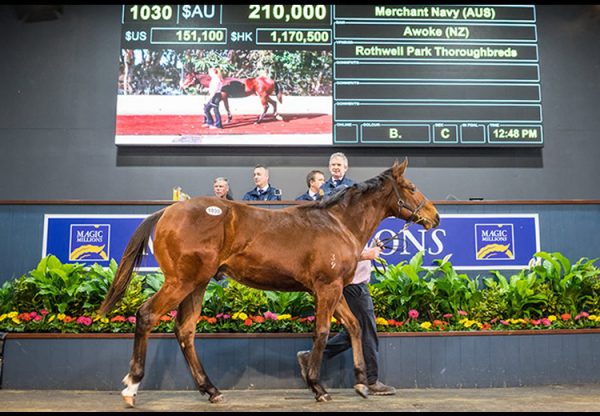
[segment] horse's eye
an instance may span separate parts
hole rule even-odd
[[[414,184],[411,188],[411,192],[414,193],[416,193],[417,189],[417,188]]]

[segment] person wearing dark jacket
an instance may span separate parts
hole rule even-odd
[[[344,153],[338,152],[331,155],[329,161],[329,171],[331,176],[321,187],[325,196],[329,196],[333,193],[345,188],[353,185],[354,181],[345,176],[348,169],[348,160]]]
[[[218,177],[214,179],[213,188],[214,196],[222,199],[233,200],[233,196],[232,196],[228,180],[226,177]]]
[[[255,166],[253,173],[253,177],[256,187],[249,191],[243,196],[243,200],[252,201],[265,200],[281,200],[281,190],[270,185],[269,180],[269,172],[266,166],[259,164]]]
[[[378,258],[381,252],[381,244],[370,247],[365,247],[360,256],[352,282],[343,288],[343,294],[352,312],[357,319],[361,327],[361,340],[367,376],[368,389],[370,394],[380,396],[396,394],[396,389],[392,386],[387,385],[379,380],[379,345],[373,301],[368,286],[371,276],[371,260]],[[328,339],[323,354],[323,359],[329,359],[352,347],[351,340],[347,331],[344,329],[336,335]],[[302,377],[306,381],[310,351],[298,351],[297,360],[300,367]]]
[[[325,182],[325,177],[323,172],[319,170],[313,170],[308,173],[306,178],[306,182],[308,187],[307,191],[296,198],[296,200],[302,200],[311,201],[318,200],[322,199],[323,194],[323,190],[320,189],[322,184]]]

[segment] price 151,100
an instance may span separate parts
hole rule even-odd
[[[151,43],[156,44],[174,43],[177,44],[185,43],[194,44],[225,44],[227,41],[227,29],[210,29],[206,28],[184,29],[162,28],[154,28],[152,30]]]

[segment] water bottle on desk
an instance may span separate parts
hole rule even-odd
[[[172,191],[172,200],[175,201],[180,201],[181,196],[181,192],[182,188],[180,187],[174,187]]]
[[[191,199],[190,195],[182,191],[182,188],[178,186],[173,188],[173,201],[182,201],[186,200]]]

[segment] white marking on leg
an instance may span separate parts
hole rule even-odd
[[[132,397],[136,397],[137,393],[140,383],[133,383],[129,374],[128,373],[122,381],[127,387],[121,391],[122,396]]]

